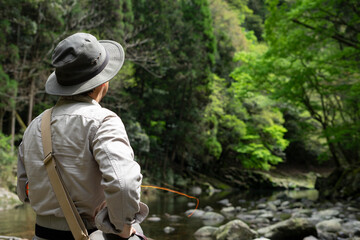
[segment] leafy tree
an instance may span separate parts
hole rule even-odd
[[[14,107],[13,97],[16,95],[17,88],[17,84],[15,80],[10,79],[8,75],[4,72],[1,65],[0,66],[0,116],[0,132],[2,132],[3,121],[6,111],[10,111],[15,108]]]
[[[110,1],[103,2],[55,0],[57,1],[34,1],[30,0],[20,1],[7,0],[0,3],[0,19],[1,50],[2,54],[0,58],[1,69],[0,73],[1,81],[7,90],[0,89],[2,96],[7,96],[8,101],[4,101],[8,107],[2,106],[0,111],[1,123],[2,129],[4,114],[8,111],[12,110],[11,117],[11,129],[11,134],[14,136],[16,130],[15,121],[15,116],[24,125],[22,119],[27,119],[27,124],[33,119],[33,112],[39,113],[45,108],[54,103],[55,98],[48,99],[43,90],[45,82],[51,71],[50,59],[52,51],[55,46],[60,40],[74,32],[81,31],[89,31],[95,34],[98,33],[96,29],[101,29],[102,33],[107,34],[112,31],[108,28],[116,29],[118,35],[120,35],[120,28],[122,36],[132,28],[119,24],[115,24],[131,18],[124,9],[128,7],[128,1]],[[16,81],[16,91],[11,90],[14,85],[11,81]],[[13,92],[12,93],[9,99],[9,92]]]
[[[233,60],[234,54],[239,51],[247,49],[247,40],[243,30],[241,26],[241,22],[238,16],[240,11],[234,11],[228,3],[224,0],[210,0],[209,3],[213,21],[214,34],[216,39],[217,47],[215,68],[213,72],[214,72],[219,76],[223,78],[229,79],[229,73],[235,68],[236,64]]]
[[[205,164],[217,166],[213,170],[215,173],[219,168],[233,166],[237,167],[263,169],[268,170],[273,166],[282,161],[285,157],[284,151],[289,142],[283,138],[286,130],[282,125],[284,122],[281,112],[276,107],[276,103],[255,90],[250,94],[249,90],[244,89],[248,87],[248,83],[241,82],[236,73],[233,73],[234,81],[229,87],[225,79],[214,76],[212,84],[212,94],[209,96],[211,101],[206,109],[204,121],[207,128],[206,143],[207,151],[205,154],[206,158]]]
[[[134,61],[136,67],[135,78],[136,83],[128,89],[133,97],[134,109],[151,140],[151,153],[148,157],[164,159],[159,164],[165,174],[168,169],[169,164],[183,168],[193,159],[199,149],[196,148],[201,132],[199,125],[202,111],[208,100],[209,90],[209,76],[215,60],[214,54],[216,47],[208,1],[196,0],[191,1],[172,1],[168,2],[160,1],[134,1],[133,5],[135,16],[135,24],[143,27],[137,36],[138,42],[147,42],[141,46],[144,51],[151,53],[145,62]]]
[[[248,8],[253,12],[247,14],[244,23],[245,30],[246,29],[250,31],[253,31],[258,41],[263,41],[264,24],[266,17],[267,12],[266,9],[266,5],[264,0],[249,0],[248,4]]]
[[[258,41],[263,41],[264,21],[265,23],[266,13],[267,13],[266,8],[265,0],[226,0],[232,8],[233,11],[237,12],[239,21],[246,32],[253,32]]]
[[[14,171],[13,173],[16,163],[16,159],[17,159],[16,155],[11,152],[11,136],[7,136],[0,132],[0,186],[3,187],[15,187],[15,178]]]
[[[295,105],[307,111],[312,118],[320,124],[322,136],[326,142],[332,157],[338,167],[351,165],[359,162],[359,107],[358,103],[359,69],[359,25],[360,21],[357,1],[327,1],[327,0],[284,2],[273,0],[269,1],[269,16],[266,22],[266,39],[269,45],[269,49],[265,55],[258,57],[253,54],[244,54],[242,71],[256,82],[256,86],[265,89],[275,98]]]

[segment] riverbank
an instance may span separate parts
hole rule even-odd
[[[359,199],[348,201],[344,200],[335,202],[319,200],[317,190],[295,190],[267,191],[254,189],[246,191],[222,191],[210,195],[204,194],[197,196],[200,202],[199,207],[192,216],[188,218],[189,212],[193,212],[196,203],[195,199],[191,199],[177,194],[147,188],[147,192],[143,190],[142,199],[150,208],[150,215],[142,224],[144,232],[150,237],[156,240],[178,240],[182,239],[193,240],[227,239],[222,236],[236,236],[228,239],[258,239],[262,237],[273,240],[282,239],[282,235],[275,235],[294,231],[304,238],[313,235],[313,239],[348,239],[357,240],[360,232],[360,222]],[[1,211],[0,235],[15,236],[25,239],[31,239],[35,220],[35,216],[29,205],[21,206],[14,209]],[[249,238],[238,238],[238,234],[248,231],[252,235],[245,235]],[[211,234],[206,236],[201,235],[205,227]],[[292,236],[284,239],[301,239]],[[296,230],[290,226],[297,226]]]
[[[228,183],[206,176],[201,180],[201,185],[193,185],[199,183],[200,177],[191,183],[193,187],[189,187],[182,192],[198,197],[200,202],[199,207],[192,216],[188,217],[194,210],[197,201],[173,193],[152,189],[142,189],[142,199],[150,208],[150,215],[142,224],[143,229],[150,238],[163,240],[186,239],[206,240],[215,239],[269,239],[273,240],[282,239],[304,239],[308,240],[323,239],[341,239],[358,240],[360,236],[360,199],[344,199],[336,201],[329,201],[318,199],[319,193],[313,187],[319,174],[310,172],[280,171],[269,172],[254,171],[239,175],[239,179],[248,174],[249,180],[243,180],[250,184],[247,188],[239,188],[231,187]],[[17,207],[13,210],[5,210],[1,212],[4,218],[0,228],[0,235],[13,236],[30,239],[33,234],[34,215],[29,205]],[[255,184],[273,187],[268,189],[260,188],[254,188]],[[17,199],[16,194],[10,194]]]
[[[267,197],[263,197],[249,203],[249,202],[243,199],[223,199],[216,203],[221,205],[218,211],[214,211],[214,206],[207,206],[199,211],[195,216],[200,218],[204,221],[204,226],[198,229],[194,234],[197,240],[226,239],[236,239],[243,240],[262,239],[281,240],[285,239],[300,240],[304,239],[309,240],[324,239],[328,240],[343,239],[360,239],[360,212],[359,205],[360,199],[355,199],[351,201],[339,201],[335,202],[325,201],[319,201],[316,197],[314,193],[307,196],[298,191],[299,195],[283,192]]]
[[[298,168],[285,167],[275,168],[270,171],[250,170],[241,169],[234,167],[230,167],[219,169],[217,174],[204,174],[198,173],[191,175],[192,182],[178,186],[184,188],[193,185],[199,186],[203,191],[211,193],[219,191],[260,189],[265,190],[275,190],[298,189],[314,189],[318,178],[327,177],[332,172],[332,168],[324,168],[317,171],[305,171]]]

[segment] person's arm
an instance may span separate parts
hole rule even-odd
[[[23,150],[23,143],[21,143],[18,149],[19,154],[18,152],[17,172],[17,194],[20,200],[25,203],[26,202],[28,201],[28,197],[26,194],[26,185],[28,180],[24,165]]]
[[[114,115],[105,118],[99,127],[95,135],[93,142],[93,151],[94,157],[97,162],[102,173],[102,187],[103,185],[107,205],[106,210],[108,216],[101,221],[110,221],[111,224],[105,223],[97,223],[98,228],[107,233],[112,233],[129,237],[133,230],[131,226],[136,220],[136,216],[140,209],[140,192],[142,177],[139,164],[134,161],[134,155],[127,136],[125,128],[119,117]],[[111,230],[102,226],[113,226]]]

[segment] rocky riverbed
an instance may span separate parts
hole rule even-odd
[[[347,239],[360,240],[360,199],[355,199],[342,202],[327,202],[315,200],[310,200],[307,198],[293,198],[283,193],[281,193],[271,198],[261,198],[255,201],[251,201],[240,199],[223,199],[215,203],[214,206],[207,205],[201,209],[197,209],[191,217],[202,220],[203,226],[196,230],[193,235],[196,240],[251,240],[255,239],[260,240],[264,240],[268,239],[273,240],[314,240],[318,239],[331,240],[343,240]],[[171,235],[176,229],[176,224],[170,224],[162,230],[168,235]],[[165,216],[173,223],[177,221],[181,216]],[[147,221],[160,221],[160,217],[156,216],[150,216]],[[190,209],[184,213],[188,216],[195,209]]]
[[[360,212],[359,205],[360,199],[356,199],[345,203],[337,202],[319,202],[306,199],[293,199],[288,197],[284,194],[280,194],[276,199],[268,201],[264,198],[255,202],[253,207],[242,207],[243,201],[231,202],[226,199],[219,202],[224,205],[219,212],[214,212],[210,206],[198,211],[195,217],[201,218],[205,225],[194,233],[197,240],[218,239],[216,240],[228,239],[249,240],[254,239],[289,240],[304,239],[308,240],[323,239],[329,240],[354,239],[360,239]]]
[[[341,240],[347,239],[360,240],[360,198],[355,198],[334,202],[317,200],[317,190],[313,190],[316,194],[310,194],[305,191],[283,191],[257,196],[250,195],[253,191],[239,195],[232,193],[228,195],[219,192],[209,199],[200,197],[200,209],[194,210],[196,203],[181,197],[176,197],[170,194],[165,194],[150,200],[151,194],[148,199],[144,194],[144,200],[150,206],[151,214],[142,225],[147,235],[157,240],[180,239],[217,240],[221,239],[236,240],[270,239],[275,240],[281,239],[292,240],[314,240],[318,239]],[[16,195],[0,190],[0,195],[3,199],[3,213],[19,204]],[[29,239],[32,233],[27,234],[14,232],[14,230],[5,230],[1,235],[8,232],[16,236],[24,236]],[[17,216],[10,225],[20,221]],[[201,192],[190,192],[194,195],[201,194]],[[157,229],[162,233],[154,234]],[[192,213],[194,214],[189,218],[185,217]],[[25,217],[24,210],[20,216]],[[30,228],[34,228],[32,222]],[[25,222],[30,221],[26,218]]]

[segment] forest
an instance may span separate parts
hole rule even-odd
[[[335,180],[342,179],[345,185],[358,178],[360,159],[360,3],[356,0],[164,0],[106,0],[102,1],[80,0],[0,0],[0,185],[11,187],[16,169],[17,149],[24,131],[33,118],[56,103],[58,97],[45,94],[44,85],[53,68],[51,64],[52,51],[59,41],[76,32],[88,32],[100,39],[112,39],[122,44],[126,53],[126,61],[118,75],[110,81],[109,93],[100,105],[117,113],[124,122],[137,160],[141,165],[145,178],[158,179],[173,185],[199,174],[210,176],[223,176],[226,169],[257,169],[268,171],[282,165],[305,169],[325,166],[335,169]],[[342,190],[343,198],[355,193],[359,196],[359,184],[353,184],[348,192]]]

